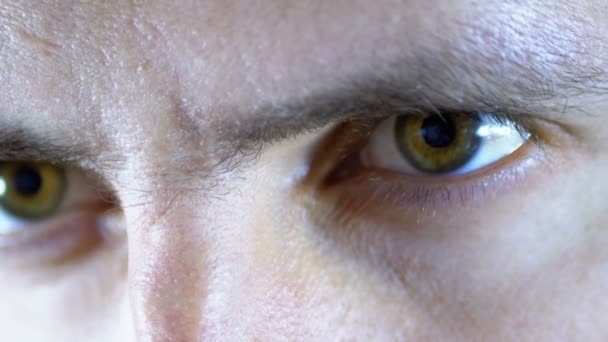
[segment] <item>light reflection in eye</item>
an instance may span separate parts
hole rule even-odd
[[[486,123],[478,128],[477,132],[477,136],[480,137],[485,138],[500,137],[508,135],[512,133],[513,127],[506,125],[499,125],[491,123]]]
[[[531,133],[520,127],[516,127],[515,123],[505,122],[499,122],[490,117],[482,118],[483,122],[477,130],[476,135],[481,139],[482,143],[479,149],[471,160],[454,174],[463,174],[475,171],[481,169],[490,165],[513,153],[523,146],[531,137]]]

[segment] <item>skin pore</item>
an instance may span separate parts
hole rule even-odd
[[[0,243],[0,316],[2,340],[113,341],[281,340],[532,340],[605,340],[608,335],[608,238],[605,193],[608,188],[607,43],[608,4],[594,0],[560,1],[387,0],[367,1],[1,1],[0,6],[0,155],[2,161],[48,162],[67,168],[68,190],[61,214],[23,227],[23,231],[53,231],[19,244],[9,237]],[[411,176],[397,170],[370,170],[364,163],[350,162],[382,121],[400,113],[496,112],[508,120],[521,120],[537,140],[482,171],[462,176]]]

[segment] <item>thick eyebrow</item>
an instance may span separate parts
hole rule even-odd
[[[54,139],[47,136],[42,136],[22,128],[17,128],[2,126],[0,124],[0,161],[12,161],[45,162],[61,165],[67,167],[81,167],[84,165],[94,165],[97,167],[98,160],[93,156],[94,147],[83,144],[64,143],[58,139]]]
[[[362,117],[369,118],[415,112],[427,113],[449,111],[481,111],[513,116],[521,114],[559,118],[569,111],[579,110],[579,98],[586,95],[603,95],[608,93],[608,73],[601,53],[606,43],[603,38],[584,34],[582,30],[565,28],[559,32],[550,32],[538,37],[523,37],[517,44],[522,51],[508,51],[509,47],[501,46],[500,37],[489,37],[483,45],[473,36],[457,42],[440,42],[430,47],[420,48],[378,65],[371,62],[367,69],[348,75],[334,77],[326,88],[314,90],[307,95],[257,107],[254,111],[234,120],[227,118],[219,124],[229,140],[243,142],[238,146],[245,146],[249,143],[278,141],[305,131],[311,131],[330,124]],[[527,42],[529,46],[519,46]]]
[[[488,79],[486,74],[482,82],[471,81],[481,74],[471,74],[462,77],[460,83],[445,78],[442,74],[453,74],[453,71],[436,69],[424,76],[425,68],[417,68],[418,75],[414,77],[407,75],[365,75],[344,81],[343,85],[301,98],[293,99],[284,103],[262,106],[246,116],[249,119],[239,120],[236,126],[231,119],[222,122],[223,132],[229,132],[229,139],[247,142],[268,142],[281,140],[305,131],[312,131],[333,123],[362,118],[370,119],[387,117],[391,115],[413,113],[435,113],[461,111],[478,111],[510,116],[524,114],[532,116],[559,117],[576,105],[574,98],[587,94],[606,94],[608,90],[603,86],[608,80],[605,73],[597,69],[586,73],[573,74],[564,70],[562,74],[557,74],[554,69],[550,75],[555,79],[550,79],[536,70],[524,71],[517,81],[509,84],[515,75],[510,75],[504,79],[496,78]]]

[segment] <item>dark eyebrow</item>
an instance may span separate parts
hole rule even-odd
[[[425,76],[423,69],[416,69],[420,73],[416,78],[405,75],[366,75],[345,81],[343,85],[288,102],[263,106],[248,114],[235,125],[233,120],[227,119],[221,122],[222,131],[227,135],[222,138],[240,142],[244,146],[255,143],[279,141],[306,131],[313,131],[331,124],[356,119],[374,119],[386,118],[392,115],[421,113],[426,114],[460,111],[472,112],[476,111],[508,116],[523,115],[554,117],[560,116],[574,106],[572,99],[581,95],[591,93],[608,93],[608,89],[600,88],[599,74],[578,76],[581,80],[568,81],[565,76],[559,80],[560,84],[542,77],[536,72],[533,76],[524,76],[511,85],[513,89],[509,90],[505,83],[502,88],[499,79],[484,80],[485,84],[477,83],[463,84],[472,77],[463,78],[461,83],[456,82],[439,84],[443,79],[440,70],[427,72],[432,76]],[[583,80],[595,85],[586,85]]]
[[[0,161],[17,161],[40,162],[46,162],[54,164],[59,164],[66,167],[81,167],[84,165],[97,165],[99,161],[94,158],[92,146],[86,146],[83,144],[64,143],[58,138],[51,138],[47,136],[41,136],[33,132],[20,128],[4,127],[0,126]]]
[[[347,75],[335,75],[324,89],[316,89],[306,95],[258,107],[254,111],[241,116],[237,122],[228,118],[219,123],[228,140],[252,143],[281,140],[307,130],[314,130],[332,123],[360,117],[382,117],[410,112],[465,111],[480,111],[509,115],[527,114],[554,118],[563,116],[565,112],[578,108],[577,99],[583,95],[608,93],[608,74],[600,54],[605,43],[604,38],[584,33],[587,22],[581,22],[577,28],[565,27],[559,32],[546,32],[534,38],[520,32],[516,46],[506,46],[501,37],[486,34],[483,27],[474,28],[467,23],[467,29],[477,32],[456,41],[438,41],[413,50],[389,61],[375,64],[371,61],[368,69]],[[509,29],[512,23],[495,23]],[[480,47],[480,37],[486,40]],[[315,85],[324,84],[315,80]]]

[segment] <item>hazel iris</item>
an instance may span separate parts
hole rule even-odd
[[[399,150],[415,169],[426,173],[447,173],[459,169],[474,157],[479,149],[481,141],[477,134],[481,121],[477,115],[466,113],[453,113],[449,114],[435,115],[425,117],[410,115],[404,115],[397,118],[395,129],[395,138]]]
[[[49,217],[54,213],[61,203],[64,196],[66,185],[65,173],[63,169],[48,164],[38,163],[6,162],[0,164],[0,206],[9,213],[19,219],[41,219]]]

